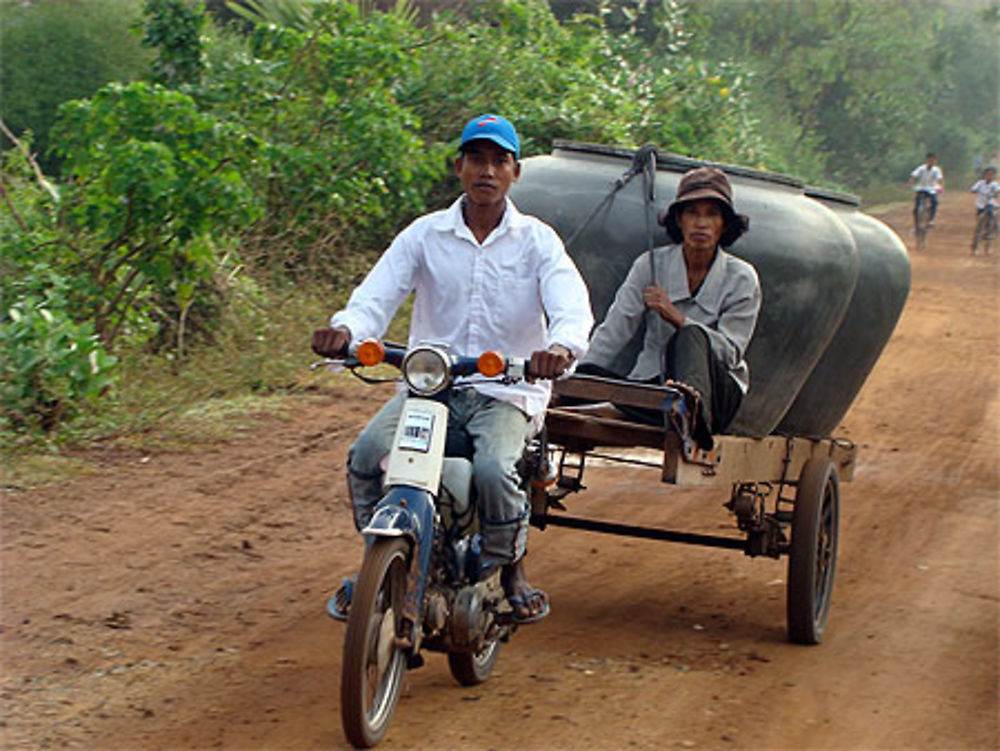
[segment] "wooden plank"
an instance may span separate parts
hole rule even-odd
[[[629,447],[640,446],[661,449],[664,444],[664,431],[660,428],[639,423],[557,408],[550,408],[546,415],[546,425],[549,441],[575,451],[587,451],[599,446]]]
[[[651,409],[661,409],[667,396],[677,392],[660,386],[629,382],[595,376],[576,374],[567,379],[557,380],[552,384],[556,395],[599,402],[607,402]]]

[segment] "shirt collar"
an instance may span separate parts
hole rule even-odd
[[[722,294],[725,280],[725,252],[721,247],[717,247],[714,259],[696,297],[703,306],[710,309],[716,308]]]
[[[684,259],[682,245],[675,245],[675,252],[667,255],[667,290],[670,301],[675,302],[691,298],[688,284],[687,271]]]
[[[676,302],[683,300],[692,299],[699,303],[704,307],[713,307],[721,294],[725,273],[723,268],[725,252],[718,246],[711,265],[696,295],[692,296],[688,284],[688,277],[682,246],[678,245],[675,252],[668,255],[668,286],[667,291],[671,301]]]
[[[476,242],[463,217],[462,206],[465,197],[464,194],[456,199],[440,216],[434,227],[442,232],[452,232],[458,236]],[[487,243],[493,238],[498,237],[511,230],[526,225],[526,216],[520,212],[508,196],[505,200],[506,207],[500,222],[487,239]]]

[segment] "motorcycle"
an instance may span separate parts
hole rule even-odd
[[[360,370],[384,362],[399,368],[408,392],[386,467],[383,496],[362,533],[367,546],[353,590],[344,645],[341,682],[341,718],[348,741],[357,748],[373,748],[385,735],[401,692],[403,672],[423,665],[422,650],[446,653],[451,674],[462,686],[473,686],[488,680],[502,646],[518,628],[497,571],[480,581],[480,549],[471,460],[471,440],[448,430],[448,396],[456,389],[470,387],[473,380],[485,378],[512,384],[527,377],[525,360],[487,351],[477,358],[455,355],[443,346],[423,343],[410,349],[366,339],[342,360],[325,360],[313,367],[338,364],[368,383],[394,379],[372,379]],[[544,440],[532,441],[518,467],[525,489],[543,484],[553,473]]]

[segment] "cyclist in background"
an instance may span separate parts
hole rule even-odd
[[[930,200],[930,213],[928,226],[932,226],[936,214],[938,203],[938,194],[943,191],[944,181],[942,170],[937,164],[937,156],[932,152],[928,152],[925,159],[925,163],[918,166],[911,174],[909,180],[909,185],[913,187],[916,192],[913,212],[915,225],[916,226],[918,210],[921,200]]]
[[[976,254],[980,233],[980,221],[984,213],[989,214],[991,223],[996,221],[995,214],[998,202],[1000,202],[1000,184],[996,179],[996,168],[991,165],[984,169],[980,179],[970,187],[970,191],[976,194],[977,219],[972,244],[972,253]],[[990,247],[987,243],[987,253]]]

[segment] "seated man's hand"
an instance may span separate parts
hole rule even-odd
[[[547,350],[540,350],[532,353],[528,369],[530,380],[541,379],[553,379],[563,374],[572,362],[572,355],[569,350],[560,345],[554,345]]]
[[[345,355],[347,347],[351,340],[351,334],[349,330],[343,327],[318,329],[313,332],[311,347],[316,354],[325,357],[337,357]]]
[[[651,285],[644,289],[643,296],[646,307],[656,312],[662,319],[678,328],[684,325],[685,317],[677,308],[670,299],[669,294],[662,287]]]

